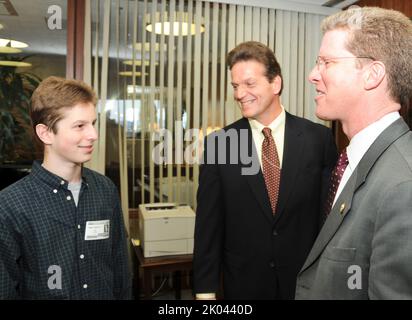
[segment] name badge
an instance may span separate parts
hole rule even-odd
[[[85,240],[100,240],[109,238],[110,224],[110,220],[99,220],[95,221],[87,221],[86,223]]]

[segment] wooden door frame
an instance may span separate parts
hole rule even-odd
[[[84,51],[85,8],[85,0],[67,0],[67,47],[66,70],[66,78],[71,79],[83,80]]]

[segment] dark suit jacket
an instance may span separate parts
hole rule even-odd
[[[242,174],[248,165],[238,163],[230,164],[229,156],[237,155],[242,159],[245,146],[257,156],[248,119],[243,118],[220,131],[207,137],[205,144],[204,163],[200,168],[199,187],[197,197],[198,205],[196,217],[193,271],[194,283],[194,293],[219,292],[220,276],[223,270],[224,299],[294,299],[296,277],[319,231],[321,204],[325,196],[330,174],[337,157],[336,147],[329,129],[325,127],[286,113],[284,151],[278,205],[275,215],[272,215],[270,204],[259,162],[257,174],[249,175]],[[228,139],[212,154],[209,143],[225,133],[236,132],[239,137],[246,132],[248,142]],[[226,153],[227,158],[225,163],[215,164],[222,153]],[[237,141],[240,151],[228,151]]]

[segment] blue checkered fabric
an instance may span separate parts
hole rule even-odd
[[[0,192],[0,299],[131,299],[131,279],[128,260],[126,233],[117,189],[110,179],[86,168],[82,168],[82,184],[77,208],[68,187],[68,182],[43,168],[36,160],[29,175]],[[110,220],[109,238],[101,240],[85,240],[86,221]]]

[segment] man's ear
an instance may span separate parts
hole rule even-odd
[[[384,79],[386,74],[386,70],[385,66],[382,62],[378,61],[374,61],[366,70],[364,76],[364,88],[367,90],[371,90],[376,88],[381,84]]]
[[[279,75],[275,77],[272,82],[273,90],[273,91],[275,95],[279,95],[282,85],[282,80],[280,76]]]
[[[49,145],[52,143],[54,134],[46,125],[42,124],[37,124],[35,128],[36,132],[36,133],[39,138],[45,145]]]

